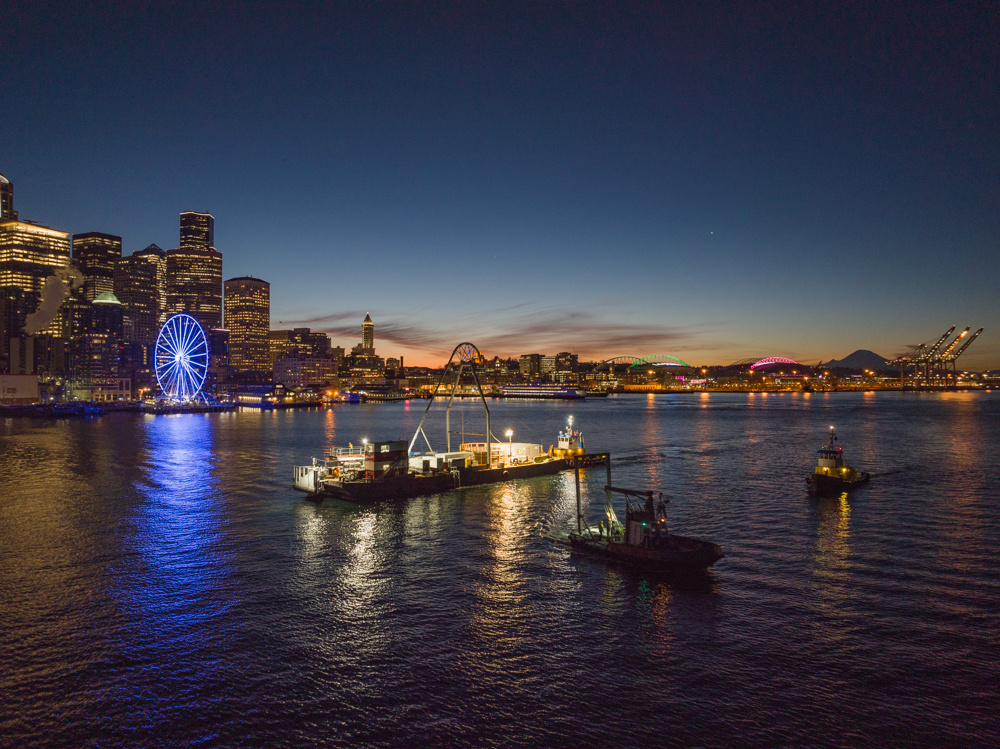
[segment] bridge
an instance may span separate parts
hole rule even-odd
[[[617,356],[600,362],[597,367],[597,371],[615,371],[636,373],[640,370],[648,368],[658,368],[695,369],[694,366],[676,357],[664,354],[655,354],[641,357],[626,355]]]
[[[679,358],[664,354],[655,354],[642,357],[626,355],[617,356],[603,361],[598,365],[598,371],[604,370],[615,371],[636,371],[646,368],[667,367],[681,369],[685,368],[694,370],[696,367]],[[759,371],[778,366],[807,366],[787,357],[773,356],[755,356],[738,360],[728,365],[723,369],[747,368],[751,371]]]

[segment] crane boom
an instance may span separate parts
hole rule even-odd
[[[956,337],[940,355],[940,358],[943,359],[947,358],[948,356],[958,343],[969,333],[970,327],[966,327],[958,337]]]
[[[948,358],[955,361],[982,332],[983,328],[981,327],[967,339],[963,345]]]
[[[953,333],[957,326],[953,324],[950,329],[938,339],[938,340],[927,352],[927,356],[933,356],[935,352],[939,349],[946,339]]]

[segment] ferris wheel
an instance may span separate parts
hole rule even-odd
[[[186,402],[198,397],[207,375],[209,356],[207,341],[203,328],[194,317],[184,313],[179,313],[167,318],[160,330],[155,347],[155,374],[163,395],[172,401]]]

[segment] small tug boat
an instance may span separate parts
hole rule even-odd
[[[554,457],[564,459],[569,467],[586,467],[604,464],[609,460],[609,453],[587,453],[584,444],[584,438],[582,432],[573,428],[573,416],[569,416],[567,426],[558,433],[557,447],[549,449],[549,454]]]
[[[836,445],[837,439],[835,428],[831,426],[828,444],[818,450],[817,464],[812,472],[806,479],[808,488],[811,493],[818,496],[827,496],[848,491],[869,481],[870,473],[857,471],[849,465],[844,457],[842,447]]]
[[[597,528],[584,527],[578,493],[578,530],[567,537],[573,549],[618,562],[660,572],[679,572],[706,569],[725,556],[722,547],[715,543],[670,533],[666,521],[666,499],[658,492],[617,488],[606,484],[607,502],[606,508],[607,526],[602,521]],[[624,525],[618,521],[611,503],[612,493],[624,494],[626,498],[626,512]]]

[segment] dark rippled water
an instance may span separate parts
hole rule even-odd
[[[997,746],[1000,696],[1000,397],[996,394],[869,394],[620,396],[580,404],[492,401],[493,431],[548,445],[571,412],[592,450],[612,450],[614,483],[666,491],[675,530],[723,543],[727,556],[703,577],[660,581],[573,555],[557,540],[574,522],[572,473],[368,507],[309,503],[290,489],[291,466],[349,440],[411,436],[426,403],[340,406],[326,411],[165,416],[111,415],[85,420],[0,420],[0,741],[6,746],[696,746]],[[850,498],[810,499],[803,480],[832,423],[851,461],[876,475]],[[583,495],[597,521],[605,473],[603,467],[583,473]],[[482,433],[481,413],[469,402],[453,414],[453,428]]]

